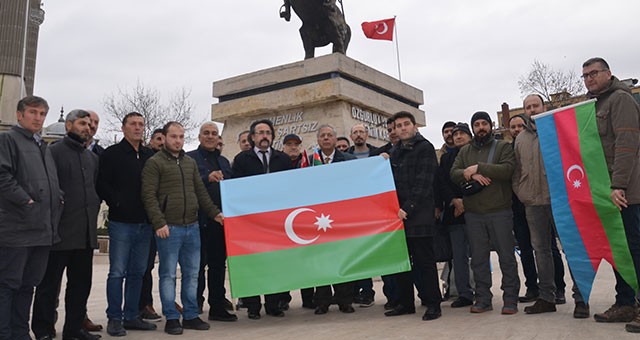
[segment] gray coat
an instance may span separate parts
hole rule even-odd
[[[10,131],[0,134],[0,247],[17,247],[50,246],[59,240],[57,228],[62,206],[62,193],[59,186],[56,168],[50,150],[46,145],[38,146],[33,138],[33,134],[22,128],[14,126]],[[27,204],[32,198],[33,204]]]
[[[78,141],[66,136],[62,141],[53,144],[50,148],[58,174],[60,186],[64,193],[65,202],[58,230],[61,241],[53,246],[52,250],[65,250],[97,248],[97,217],[100,206],[100,200],[96,191],[96,183],[98,171],[98,156]]]

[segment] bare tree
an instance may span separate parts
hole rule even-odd
[[[148,87],[139,81],[132,89],[118,89],[117,92],[106,95],[103,100],[104,107],[108,124],[106,130],[113,132],[120,132],[124,116],[131,112],[139,112],[145,119],[145,129],[143,137],[147,142],[154,129],[160,128],[169,121],[176,121],[182,124],[187,132],[194,129],[198,123],[193,118],[194,106],[189,100],[191,91],[185,88],[181,88],[172,93],[166,103],[162,101],[161,95],[157,89]]]
[[[531,66],[530,72],[525,76],[521,76],[518,82],[520,91],[523,96],[534,93],[540,94],[547,102],[553,102],[552,95],[565,93],[571,96],[579,95],[584,89],[583,83],[579,76],[573,71],[567,71],[554,69],[549,65],[535,59]]]

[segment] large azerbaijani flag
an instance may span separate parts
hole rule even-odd
[[[229,180],[221,182],[222,205],[225,216],[224,224],[232,297],[251,296],[351,281],[410,270],[403,223],[397,216],[399,207],[389,161],[378,156],[364,159]]]
[[[632,287],[637,290],[638,285],[635,271],[626,238],[620,212],[610,199],[611,185],[603,150],[596,123],[595,99],[534,116],[551,196],[552,209],[558,233],[573,276],[584,299],[588,302],[595,276],[602,259],[610,263]]]

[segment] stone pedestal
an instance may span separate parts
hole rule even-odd
[[[214,82],[213,87],[213,96],[219,99],[219,103],[212,105],[212,119],[225,124],[223,133],[225,144],[224,154],[231,159],[240,151],[236,141],[239,133],[248,129],[252,122],[259,119],[268,118],[274,123],[276,131],[273,148],[281,149],[283,136],[294,132],[303,138],[303,146],[308,149],[316,145],[316,132],[321,124],[330,124],[336,128],[339,136],[348,136],[352,126],[358,123],[364,123],[369,129],[369,143],[378,146],[387,143],[386,119],[398,111],[408,111],[415,115],[418,125],[425,125],[425,114],[418,106],[424,103],[422,91],[339,53],[333,54],[267,69]]]

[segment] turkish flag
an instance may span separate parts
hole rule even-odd
[[[371,39],[386,40],[393,41],[393,35],[395,20],[395,18],[386,19],[372,22],[363,22],[361,25],[364,33],[366,37]]]

